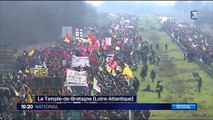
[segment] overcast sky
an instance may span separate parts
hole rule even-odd
[[[114,1],[117,2],[133,2],[137,4],[146,3],[153,3],[160,6],[170,6],[174,5],[176,1]],[[107,1],[85,1],[92,4],[95,6],[99,6],[103,4],[103,3]]]
[[[116,2],[134,2],[136,4],[149,3],[153,3],[159,6],[166,6],[164,7],[168,6],[172,6],[175,5],[176,1],[113,1]],[[106,1],[86,1],[86,2],[90,3],[95,6],[97,7],[101,6],[104,2],[108,2]],[[196,2],[194,1],[186,1],[190,3],[191,2]],[[213,2],[211,1],[201,1],[204,2]],[[184,2],[186,2],[185,0]]]

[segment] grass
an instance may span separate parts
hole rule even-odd
[[[156,51],[158,55],[169,55],[170,62],[165,62],[162,60],[160,65],[158,67],[153,65],[149,65],[148,76],[145,82],[141,82],[140,72],[142,68],[142,64],[139,65],[138,71],[134,72],[134,75],[138,77],[140,81],[140,90],[137,95],[137,101],[140,103],[184,103],[182,102],[197,103],[198,105],[198,111],[177,111],[167,110],[161,111],[163,110],[152,111],[152,115],[150,119],[152,120],[157,119],[213,119],[213,89],[212,87],[213,83],[213,79],[200,67],[194,63],[188,63],[185,61],[183,61],[183,54],[176,44],[173,44],[171,39],[165,32],[161,32],[158,30],[154,31],[150,29],[153,25],[157,29],[161,29],[161,26],[154,17],[150,16],[142,16],[140,22],[140,26],[146,30],[141,33],[143,40],[147,40],[151,44],[153,44],[153,48],[155,48],[154,44],[159,43],[160,45],[160,50]],[[164,91],[162,93],[162,99],[157,98],[157,93],[144,92],[140,91],[145,88],[148,82],[150,82],[153,89],[155,89],[157,79],[161,81],[164,87]],[[197,93],[197,84],[196,80],[192,77],[192,72],[199,72],[199,74],[203,80],[203,85],[201,93]],[[152,69],[155,69],[157,76],[155,83],[151,83],[149,76]],[[194,93],[194,99],[189,99],[190,93]],[[168,51],[164,50],[164,44],[168,44]],[[170,63],[174,66],[169,68]],[[164,68],[168,67],[167,69],[161,69]],[[172,76],[167,74],[172,74]]]

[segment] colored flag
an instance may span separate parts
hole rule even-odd
[[[99,45],[98,41],[94,41],[93,44],[94,49],[97,50],[99,49]]]
[[[47,68],[46,61],[43,61],[43,67],[46,68]]]
[[[205,47],[207,47],[209,45],[206,39],[205,39],[204,43],[205,41]]]
[[[90,39],[94,41],[96,41],[96,39],[94,35],[91,34],[87,37]]]
[[[20,69],[18,72],[19,73],[21,73],[19,74],[23,73]]]
[[[34,56],[32,55],[36,52],[32,49],[31,49],[28,54],[28,56],[31,56],[29,57]]]
[[[68,34],[67,34],[64,40],[65,42],[69,43],[71,40],[71,36]]]
[[[30,88],[27,86],[25,86],[25,90],[26,88],[25,93],[25,100],[23,100],[27,103],[32,103],[33,102],[32,98],[32,94]]]
[[[28,74],[29,73],[31,72],[26,68],[24,73]]]
[[[133,78],[133,73],[131,69],[127,66],[123,69],[123,73],[121,74],[125,75],[129,76],[127,77]]]
[[[134,51],[133,51],[129,54],[132,55],[133,55]]]
[[[122,72],[122,69],[119,65],[118,67],[117,65],[116,70]]]
[[[109,46],[108,46],[106,42],[104,42],[102,46],[103,51],[104,50],[107,50]]]
[[[118,66],[116,65],[118,65],[116,61],[113,61],[110,66],[113,70]]]
[[[106,68],[107,72],[111,73],[112,69],[110,66],[106,65]]]
[[[92,89],[91,94],[91,96],[94,96],[94,93]]]
[[[99,71],[103,71],[103,69],[100,65],[99,67]]]
[[[91,52],[93,52],[95,49],[91,44],[87,46],[88,50]]]
[[[19,95],[19,93],[14,89],[15,96],[18,97]]]
[[[89,61],[93,63],[97,63],[97,59],[96,55],[92,54],[93,55],[89,55]]]
[[[116,70],[112,70],[111,74],[114,76],[116,76],[118,74],[114,71]]]
[[[89,36],[88,34],[88,43],[91,44],[96,41],[95,35],[94,37],[91,33]]]
[[[101,92],[101,88],[96,78],[94,76],[93,83],[93,89],[94,89],[98,92],[100,93]]]
[[[205,45],[203,45],[203,51],[206,51],[207,50]]]

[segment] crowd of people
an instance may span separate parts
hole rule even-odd
[[[194,24],[186,23],[180,23],[176,20],[172,19],[163,20],[162,17],[160,20],[163,26],[163,29],[170,35],[174,38],[174,42],[176,41],[184,47],[184,59],[189,61],[190,62],[195,61],[193,60],[197,59],[208,66],[212,68],[213,68],[212,64],[213,62],[213,46],[212,42],[213,40],[211,36],[208,33],[202,32],[200,28]]]
[[[159,18],[160,22],[163,25],[162,30],[166,31],[172,38],[173,39],[173,43],[175,42],[179,44],[177,45],[181,45],[181,47],[183,50],[184,56],[183,61],[187,60],[187,62],[193,62],[197,61],[202,64],[204,68],[208,67],[207,69],[211,74],[213,71],[213,46],[212,41],[213,41],[212,37],[208,33],[202,32],[202,31],[199,26],[194,25],[196,24],[184,23],[179,23],[177,20],[173,19],[170,18],[166,20],[161,18]],[[198,92],[201,92],[202,86],[202,78],[201,78],[198,73],[198,76],[194,78],[198,81],[197,86]]]
[[[156,55],[153,49],[149,45],[147,41],[142,40],[142,37],[138,33],[138,18],[135,16],[121,16],[115,21],[100,27],[98,26],[94,27],[90,34],[85,37],[86,41],[80,40],[75,40],[69,37],[69,41],[65,41],[62,39],[58,40],[55,45],[45,48],[26,50],[18,56],[16,62],[18,73],[5,73],[2,78],[0,85],[1,89],[1,96],[4,96],[4,99],[1,99],[1,118],[9,117],[8,120],[16,117],[10,113],[13,111],[5,112],[4,106],[11,106],[13,101],[17,99],[21,102],[29,102],[27,95],[32,95],[30,88],[31,88],[30,79],[33,79],[34,75],[30,70],[36,66],[34,65],[40,65],[44,68],[48,68],[48,77],[57,77],[66,78],[66,69],[70,69],[78,71],[87,71],[88,75],[88,89],[81,91],[73,90],[66,94],[73,95],[83,95],[114,96],[125,96],[130,95],[135,96],[139,90],[140,83],[137,77],[133,78],[133,76],[127,74],[123,74],[123,68],[128,67],[134,71],[138,71],[138,64],[143,63],[144,66],[141,75],[144,81],[147,74],[148,68],[147,61],[149,60],[151,64],[156,64]],[[120,111],[108,111],[104,110],[100,111],[91,111],[85,110],[81,112],[81,119],[128,119],[129,115],[128,111],[118,110]],[[72,59],[73,55],[78,56],[87,56],[90,62],[90,66],[84,66],[72,67]],[[150,115],[150,111],[134,111],[133,115],[135,119],[148,119]],[[93,80],[94,76],[97,80],[101,88],[101,92],[93,91]],[[105,41],[106,36],[111,38],[110,44]],[[154,73],[151,73],[152,81],[153,83],[155,78]],[[66,63],[61,64],[65,59]],[[105,31],[104,33],[100,33],[99,31]]]

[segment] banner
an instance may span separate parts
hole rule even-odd
[[[47,77],[48,75],[48,69],[46,68],[35,68],[34,71],[34,76],[37,77]]]
[[[89,59],[88,57],[78,57],[73,55],[72,60],[72,67],[86,66],[90,66]]]
[[[107,45],[109,45],[110,47],[111,43],[111,37],[107,37],[109,38],[105,38]]]
[[[35,69],[45,68],[42,66],[42,65],[35,65]]]
[[[85,83],[83,84],[87,83],[87,75],[86,71],[80,72],[68,69],[67,68],[66,82],[69,83],[69,82],[74,83]]]
[[[95,77],[93,80],[93,89],[94,89],[98,92],[100,93],[101,92],[101,88],[99,84],[98,83],[97,79]]]
[[[67,61],[66,60],[62,60],[62,66],[66,66]]]
[[[76,28],[75,30],[75,34],[76,40],[80,40],[83,39],[83,29]]]

